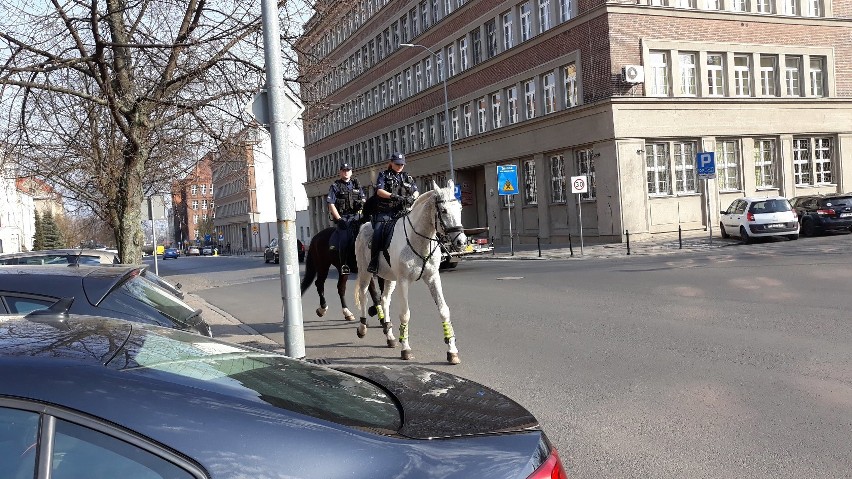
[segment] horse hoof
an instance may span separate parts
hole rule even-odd
[[[387,340],[387,344],[388,348],[394,348],[397,346],[398,342],[395,340]]]
[[[366,335],[366,331],[367,329],[365,325],[361,324],[357,329],[357,336],[360,338],[364,338]]]
[[[354,315],[347,315],[343,318],[347,321],[354,321],[355,319]]]
[[[409,360],[414,359],[414,356],[411,350],[402,350],[401,353],[401,359],[404,360]]]
[[[447,360],[449,364],[455,365],[460,364],[460,359],[458,353],[452,353],[448,352],[447,355]]]
[[[368,309],[368,313],[370,317],[376,316],[377,314],[377,310],[375,306],[370,306]]]
[[[326,309],[321,308],[317,308],[316,311],[317,316],[319,317],[323,317],[326,311]]]

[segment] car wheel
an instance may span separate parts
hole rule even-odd
[[[279,256],[276,256],[275,259],[275,264],[279,264],[280,260]]]
[[[269,263],[269,259],[265,253],[264,255],[264,263],[267,264]]]
[[[740,226],[740,236],[744,244],[749,244],[752,240],[744,226]]]
[[[814,236],[815,232],[815,226],[812,220],[806,220],[802,222],[801,231],[802,236]]]
[[[796,240],[799,238],[799,234],[790,234],[792,235],[788,235],[787,238],[792,241],[792,240]]]
[[[720,229],[721,237],[725,239],[728,239],[730,236],[726,231],[724,226],[720,221]]]

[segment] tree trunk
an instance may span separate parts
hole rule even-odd
[[[137,264],[141,263],[144,238],[142,230],[143,178],[148,152],[143,146],[144,142],[137,140],[142,137],[144,128],[134,125],[131,135],[123,151],[124,166],[117,190],[112,226],[115,234],[119,255],[123,264]]]

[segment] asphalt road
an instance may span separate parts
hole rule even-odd
[[[852,477],[852,320],[852,271],[849,254],[852,235],[728,247],[700,254],[557,261],[470,260],[442,275],[445,296],[451,308],[462,365],[447,366],[439,316],[425,286],[417,284],[411,290],[411,339],[417,363],[478,380],[516,399],[536,415],[559,450],[571,478],[816,477]],[[161,273],[203,278],[196,293],[273,339],[282,343],[280,288],[276,265],[264,265],[261,258],[192,258],[161,264]],[[334,363],[402,364],[398,349],[387,349],[375,319],[366,339],[357,339],[354,324],[342,320],[335,292],[335,278],[326,282],[330,311],[323,319],[312,313],[319,301],[313,287],[303,298],[305,338],[308,358],[324,358]],[[391,303],[391,315],[396,325],[398,309]]]

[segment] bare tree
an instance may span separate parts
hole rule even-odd
[[[25,174],[42,178],[58,186],[67,197],[91,210],[112,228],[123,263],[135,263],[142,258],[141,206],[146,193],[168,191],[170,183],[184,173],[194,161],[247,123],[243,107],[264,82],[263,46],[259,3],[236,0],[189,0],[182,2],[143,0],[90,0],[35,2],[28,0],[0,0],[0,112],[7,122],[0,134],[15,154]],[[301,12],[281,11],[286,74],[296,81],[295,61],[289,47],[301,32],[301,22],[290,21]]]

